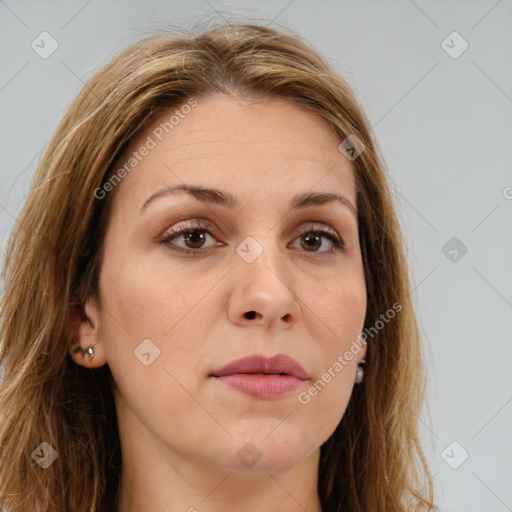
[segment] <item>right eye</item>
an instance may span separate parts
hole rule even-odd
[[[196,219],[196,223],[187,223],[179,224],[177,227],[165,232],[159,240],[159,243],[164,244],[172,250],[179,252],[194,253],[204,252],[204,245],[209,237],[214,238],[210,231],[206,228],[209,224],[201,225],[200,220]],[[182,246],[178,245],[174,242],[176,239],[180,240],[186,245]],[[218,243],[209,247],[223,245],[222,243]]]

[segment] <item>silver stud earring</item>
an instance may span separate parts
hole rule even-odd
[[[88,347],[85,352],[89,354],[89,362],[92,362],[92,360],[94,356],[94,351],[92,346],[90,347]]]
[[[94,351],[92,346],[87,348],[85,351],[79,346],[74,350],[74,353],[81,351],[85,356],[86,352],[89,356],[89,362],[92,362],[92,360],[94,356]]]
[[[364,370],[362,366],[366,361],[363,358],[358,365],[357,368],[356,376],[355,381],[356,384],[360,384],[363,380],[364,374]]]

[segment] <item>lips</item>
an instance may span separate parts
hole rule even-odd
[[[287,355],[279,354],[270,358],[260,355],[255,355],[242,358],[230,363],[222,368],[211,373],[211,376],[220,377],[238,374],[249,374],[286,375],[305,381],[310,378],[302,366],[296,361]]]
[[[226,386],[229,390],[244,394],[258,400],[276,400],[287,397],[301,388],[305,385],[305,381],[309,380],[309,376],[297,361],[283,354],[279,354],[270,358],[259,355],[250,356],[237,360],[210,374],[212,380]]]

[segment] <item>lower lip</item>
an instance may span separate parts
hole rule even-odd
[[[271,400],[280,398],[290,394],[297,390],[304,384],[303,380],[289,375],[263,374],[234,374],[225,376],[213,377],[217,380],[224,383],[228,386],[235,390],[252,397],[265,400]]]

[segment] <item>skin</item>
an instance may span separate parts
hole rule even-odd
[[[337,201],[293,211],[288,207],[293,196],[305,192],[335,192],[357,204],[352,164],[338,149],[339,139],[321,117],[284,99],[271,99],[249,102],[221,95],[198,99],[198,103],[117,186],[112,215],[105,241],[105,255],[100,274],[99,301],[91,297],[84,305],[84,315],[71,321],[74,341],[69,351],[75,362],[88,368],[109,365],[115,382],[113,386],[123,454],[123,473],[118,512],[174,511],[321,512],[317,489],[320,446],[330,437],[343,416],[354,386],[357,364],[367,354],[365,345],[306,406],[298,401],[298,393],[309,389],[349,348],[363,328],[366,309],[366,291],[355,213]],[[283,352],[298,361],[311,377],[300,390],[277,400],[264,400],[246,396],[209,377],[211,372],[241,357],[258,353],[270,356]],[[236,211],[192,197],[184,192],[159,196],[140,214],[142,204],[161,187],[184,183],[230,191],[242,204]],[[178,236],[171,242],[159,243],[158,238],[175,226],[197,229],[197,217],[208,223],[203,243]],[[315,228],[329,227],[344,241],[345,249],[332,253],[333,243],[323,235],[308,244],[307,233],[312,221]],[[235,250],[250,235],[264,250],[251,264],[244,260]],[[133,353],[145,338],[159,348],[161,354],[147,367]],[[236,455],[249,442],[262,457],[250,468]],[[161,122],[170,119],[168,114],[157,120],[132,143],[127,155],[138,149]],[[73,351],[78,344],[83,348],[94,346],[94,360]],[[173,251],[172,247],[203,250],[195,256]]]

